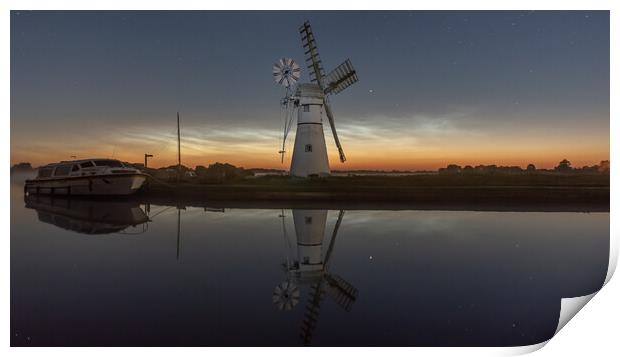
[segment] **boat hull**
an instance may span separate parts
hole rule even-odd
[[[146,176],[142,174],[118,174],[114,175],[101,175],[70,177],[62,178],[43,179],[27,180],[24,189],[26,193],[32,194],[71,195],[79,195],[83,196],[90,195],[129,195],[134,193],[142,187],[146,180]]]

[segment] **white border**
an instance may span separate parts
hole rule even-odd
[[[0,299],[5,313],[1,331],[5,348],[14,354],[26,355],[42,353],[53,356],[82,355],[107,355],[112,352],[125,354],[146,353],[156,356],[182,352],[189,355],[219,354],[252,354],[271,357],[275,354],[299,355],[342,353],[364,355],[387,352],[396,355],[408,356],[413,353],[427,355],[484,355],[509,354],[530,352],[546,345],[539,353],[547,356],[595,354],[605,351],[606,355],[617,349],[617,319],[619,315],[620,293],[620,284],[612,280],[594,299],[595,303],[583,307],[584,312],[575,317],[572,322],[547,344],[514,349],[494,348],[352,348],[345,351],[331,348],[307,349],[271,348],[267,349],[223,348],[200,349],[196,348],[170,349],[145,348],[139,350],[122,348],[113,350],[103,349],[62,348],[21,349],[9,348],[10,321],[9,296],[9,276],[10,263],[9,234],[4,239],[4,267],[2,277],[3,294]],[[3,124],[6,129],[2,131],[6,170],[10,161],[10,59],[10,9],[47,9],[51,10],[72,9],[175,9],[179,10],[206,9],[297,9],[301,10],[320,9],[432,9],[455,10],[463,9],[528,10],[562,9],[567,10],[611,10],[611,118],[617,118],[618,90],[617,92],[618,72],[613,64],[618,62],[618,17],[616,13],[620,6],[618,1],[545,1],[541,0],[503,1],[476,0],[462,1],[402,1],[384,0],[377,2],[315,0],[311,2],[299,2],[266,0],[254,3],[247,1],[210,3],[198,1],[166,1],[156,0],[145,2],[125,0],[89,1],[62,0],[58,1],[4,1],[1,6],[4,11],[0,17],[2,29],[1,43],[4,54],[1,59],[5,73],[2,99],[4,114]],[[611,155],[612,167],[611,214],[611,232],[616,248],[618,239],[618,228],[614,223],[617,211],[618,195],[614,189],[618,183],[618,167],[613,164],[618,157],[618,145],[614,139],[618,137],[618,126],[616,120],[611,120]],[[6,195],[2,205],[2,226],[10,229],[9,208],[9,175],[0,175]],[[610,263],[615,267],[617,259],[617,248],[612,251]],[[613,274],[611,268],[608,278]]]

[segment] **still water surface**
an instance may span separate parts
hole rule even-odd
[[[20,183],[11,183],[11,345],[16,346],[128,346],[298,346],[510,346],[534,344],[549,339],[557,328],[561,298],[586,295],[599,290],[606,276],[609,252],[609,213],[382,210],[251,209],[157,206],[134,203],[23,197]]]

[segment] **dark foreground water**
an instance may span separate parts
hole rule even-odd
[[[13,183],[11,198],[11,345],[16,346],[124,346],[128,345],[219,346],[342,346],[510,346],[534,344],[549,339],[557,328],[561,298],[588,295],[600,289],[606,276],[609,252],[609,214],[564,212],[479,212],[469,211],[248,209],[148,206],[135,203],[22,197],[20,184]]]

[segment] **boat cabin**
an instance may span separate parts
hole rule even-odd
[[[37,178],[39,179],[63,177],[80,176],[90,175],[103,173],[105,171],[111,173],[125,173],[134,172],[133,168],[126,166],[119,160],[107,159],[89,159],[87,160],[63,161],[59,163],[50,164],[39,168]]]

